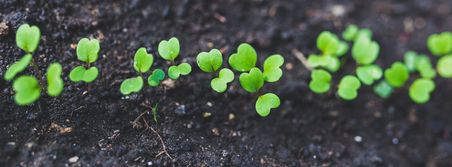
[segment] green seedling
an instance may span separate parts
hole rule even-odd
[[[158,45],[158,52],[160,56],[164,59],[169,61],[173,61],[179,56],[180,48],[179,40],[175,37],[173,37],[168,40],[162,40]]]
[[[384,81],[379,82],[378,84],[374,86],[373,91],[382,98],[387,98],[391,95],[393,91],[393,87],[387,83],[387,82],[383,80]]]
[[[412,51],[409,51],[404,54],[404,63],[409,71],[412,72],[414,72],[416,69],[416,62],[418,58],[418,54],[416,52]]]
[[[249,71],[256,66],[257,58],[257,54],[254,48],[250,45],[246,43],[241,43],[243,44],[240,44],[237,50],[237,53],[235,53],[230,56],[228,61],[232,68],[236,70],[241,72],[245,72]]]
[[[31,26],[27,24],[22,24],[18,29],[16,33],[16,42],[17,46],[23,50],[28,53],[33,53],[37,48],[38,47],[41,35],[40,30],[37,26]]]
[[[361,85],[360,81],[354,76],[350,75],[346,75],[348,76],[343,77],[340,82],[338,88],[338,92],[337,92],[340,97],[345,100],[351,100],[355,99],[358,95],[358,91]]]
[[[47,79],[47,94],[50,96],[59,96],[61,93],[63,89],[64,85],[63,79],[61,78],[62,72],[62,68],[61,64],[57,63],[53,63],[48,67],[46,75]]]
[[[313,54],[308,57],[308,60],[307,60],[310,66],[316,68],[321,67],[326,69],[332,72],[337,72],[339,69],[341,64],[339,58],[331,56],[325,56],[313,55]]]
[[[415,66],[417,71],[420,73],[421,77],[426,78],[430,78],[430,79],[435,77],[436,76],[436,72],[432,65],[432,64],[430,60],[427,56],[423,55],[421,55],[417,56],[417,57]]]
[[[83,66],[78,66],[76,67],[72,70],[71,71],[69,75],[69,79],[74,82],[78,82],[82,81],[88,83],[92,82],[93,81],[97,78],[99,72],[97,68],[98,67],[90,67],[90,64],[95,62],[98,58],[98,54],[100,50],[100,45],[98,40],[96,39],[91,39],[83,38],[78,42],[76,50],[78,60],[79,60],[86,63],[88,67],[88,69],[87,69]]]
[[[365,66],[361,66],[357,68],[356,73],[358,78],[360,79],[362,83],[366,85],[370,85],[372,84],[377,80],[378,80],[382,77],[383,73],[381,68],[377,65],[369,65]]]
[[[442,32],[444,33],[437,34],[433,34],[429,36],[427,42],[427,46],[430,51],[433,55],[439,56],[446,55],[450,53],[452,53],[452,32]]]
[[[188,75],[191,71],[191,65],[187,63],[182,63],[176,66],[173,66],[169,67],[168,72],[168,76],[172,79],[177,79],[181,76],[179,75]]]
[[[255,105],[255,108],[257,112],[261,117],[265,117],[269,115],[272,108],[273,109],[278,108],[280,104],[280,100],[278,96],[272,93],[267,93],[259,97]]]
[[[240,83],[243,88],[247,91],[251,93],[255,93],[256,92],[261,88],[263,87],[264,83],[264,78],[263,74],[259,68],[254,67],[248,72],[250,73],[242,73],[239,78]]]
[[[421,78],[420,79],[416,79],[410,87],[409,90],[409,95],[412,100],[417,103],[421,104],[425,103],[429,101],[431,92],[435,89],[435,84],[432,79]]]
[[[128,95],[132,93],[136,93],[140,92],[143,86],[143,78],[140,76],[137,77],[129,78],[125,80],[121,83],[120,90],[120,92],[124,95]]]
[[[342,37],[347,41],[355,41],[360,38],[363,37],[372,38],[372,31],[368,29],[361,29],[357,26],[352,24],[351,26],[350,24],[342,34]]]
[[[380,47],[377,42],[373,41],[372,42],[370,38],[364,37],[360,37],[360,38],[356,40],[352,48],[352,56],[356,62],[360,65],[368,65],[373,63],[377,58],[379,53]]]
[[[219,93],[225,92],[227,88],[227,84],[233,81],[234,79],[234,74],[230,69],[224,68],[220,70],[219,75],[217,78],[212,79],[211,84],[212,89]]]
[[[385,79],[388,83],[390,85],[393,87],[398,88],[402,87],[409,78],[409,72],[407,68],[403,63],[399,62],[394,62],[390,68],[385,70],[384,75]]]
[[[32,55],[30,54],[26,54],[26,55],[9,67],[5,73],[4,78],[5,80],[9,81],[13,79],[17,74],[25,70],[28,66],[32,60]]]
[[[34,102],[40,97],[41,89],[41,88],[38,81],[35,77],[31,76],[21,76],[16,79],[15,80],[13,84],[13,90],[15,91],[15,95],[14,97],[16,104],[21,105],[21,106],[30,104]]]
[[[153,64],[154,60],[153,56],[152,54],[148,54],[146,48],[139,48],[136,53],[135,53],[133,66],[136,72],[137,71],[139,73],[144,73],[148,72]]]
[[[202,52],[198,54],[197,59],[197,63],[199,67],[202,71],[212,73],[210,72],[215,72],[222,66],[223,60],[222,53],[217,49],[213,49],[209,52]]]
[[[452,54],[450,55],[444,56],[440,58],[437,64],[437,70],[439,75],[444,78],[452,78]]]
[[[336,35],[332,33],[327,31],[324,31],[318,36],[317,41],[317,48],[322,51],[323,55],[326,56],[326,55],[339,57],[343,55],[347,52],[349,48],[347,43],[339,40],[339,39]]]
[[[264,71],[263,72],[264,80],[267,82],[275,82],[279,80],[282,77],[283,73],[280,67],[284,64],[284,58],[280,55],[273,55],[269,57],[264,61],[264,68],[263,66]]]
[[[161,81],[165,78],[165,74],[163,70],[161,69],[157,69],[152,72],[152,73],[148,78],[148,83],[149,85],[154,87],[159,86]]]
[[[328,92],[330,89],[331,82],[332,78],[331,74],[324,70],[318,69],[317,70],[313,70],[311,74],[311,80],[309,84],[309,88],[315,93],[317,93],[319,94]]]

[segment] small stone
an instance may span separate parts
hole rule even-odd
[[[220,134],[218,128],[214,128],[213,127],[212,132],[215,136],[219,136]]]
[[[234,120],[235,119],[235,115],[233,113],[229,113],[228,118],[230,121]]]
[[[355,135],[354,140],[359,143],[362,142],[363,138],[360,136],[356,136]]]
[[[178,115],[182,115],[180,116],[185,115],[187,114],[185,105],[180,105],[175,109],[175,113]]]
[[[68,161],[71,163],[74,163],[78,161],[79,159],[79,157],[78,156],[75,156],[70,158],[69,159]]]
[[[5,22],[1,22],[0,25],[0,36],[5,35],[9,34],[8,33],[9,28],[6,24]]]
[[[209,112],[204,112],[203,115],[204,118],[210,117],[212,114]]]

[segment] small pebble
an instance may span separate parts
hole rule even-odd
[[[79,159],[79,157],[78,156],[75,156],[70,158],[69,159],[68,161],[71,163],[74,163],[78,161]]]
[[[175,109],[175,113],[178,115],[183,115],[187,114],[185,105],[181,105],[179,106]]]
[[[356,136],[355,135],[354,140],[359,143],[362,142],[363,138],[360,136]]]

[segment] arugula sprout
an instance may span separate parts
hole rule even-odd
[[[153,64],[154,60],[153,56],[152,54],[148,54],[146,48],[142,48],[144,47],[140,48],[139,48],[136,53],[135,53],[133,66],[136,72],[137,71],[139,73],[144,73],[148,72]]]
[[[377,42],[373,41],[372,42],[370,38],[364,37],[359,37],[355,42],[352,48],[352,56],[356,62],[360,65],[368,65],[373,63],[377,58],[379,53],[380,47]]]
[[[243,44],[240,44],[237,50],[237,53],[235,53],[230,56],[228,61],[232,68],[236,70],[241,72],[245,72],[249,71],[256,66],[257,58],[257,54],[255,50],[251,45],[246,43],[241,43]]]
[[[255,105],[256,110],[258,114],[262,117],[265,117],[269,115],[271,110],[271,109],[278,108],[280,104],[280,100],[278,96],[272,93],[267,93],[261,96],[260,95]]]
[[[163,70],[161,69],[155,69],[152,73],[148,78],[148,83],[149,85],[154,87],[159,86],[161,81],[165,78],[165,74]]]
[[[430,51],[433,55],[440,56],[448,54],[452,52],[452,32],[442,32],[444,33],[437,34],[433,34],[429,36],[427,42],[427,46]]]
[[[324,32],[321,32],[317,39],[317,48],[322,51],[323,54],[326,55],[334,55],[336,54],[338,49],[339,49],[340,43],[340,41],[336,35],[332,33],[327,31],[322,31]]]
[[[320,67],[322,67],[332,72],[337,72],[339,69],[341,64],[339,58],[331,56],[320,56],[312,54],[308,57],[308,61],[309,65],[315,68]]]
[[[123,95],[127,95],[132,93],[136,93],[140,92],[143,86],[143,78],[140,76],[136,76],[138,77],[129,78],[125,80],[121,83],[120,90],[120,91]]]
[[[168,72],[168,76],[172,79],[177,79],[181,76],[179,75],[188,75],[191,71],[191,65],[187,63],[182,63],[176,66],[173,66],[169,67]]]
[[[356,73],[361,82],[366,85],[370,85],[374,83],[375,81],[380,79],[383,75],[382,69],[377,65],[368,65],[366,66],[361,66],[357,68]]]
[[[168,40],[162,40],[158,45],[158,52],[160,56],[164,59],[169,61],[173,61],[179,56],[180,48],[179,40],[175,37],[173,37]]]
[[[421,77],[426,78],[433,78],[436,76],[436,72],[432,65],[431,61],[430,60],[427,56],[423,55],[419,55],[416,60],[416,65],[415,63],[416,70],[420,73]]]
[[[78,42],[76,50],[78,60],[79,60],[86,63],[89,68],[87,69],[83,66],[78,66],[76,67],[72,70],[71,71],[69,75],[69,79],[74,82],[78,82],[82,81],[88,83],[92,82],[93,81],[97,78],[99,72],[97,68],[98,67],[89,67],[91,63],[94,63],[98,58],[98,53],[100,50],[100,45],[98,39],[93,39],[83,38]]]
[[[439,75],[444,78],[452,78],[452,54],[450,55],[444,56],[440,58],[437,64],[437,70]]]
[[[212,49],[211,51],[207,52],[202,52],[198,54],[197,59],[197,63],[200,69],[205,72],[214,72],[218,70],[222,65],[223,61],[222,53],[217,49]]]
[[[418,58],[418,54],[416,52],[412,51],[409,51],[404,54],[404,63],[406,66],[409,72],[412,72],[416,70],[416,62]]]
[[[57,63],[53,63],[48,67],[46,75],[47,77],[47,94],[51,96],[59,96],[61,93],[63,89],[64,85],[63,79],[61,78],[62,72],[62,68],[61,64]]]
[[[421,78],[420,79],[416,79],[410,87],[409,90],[409,95],[412,100],[417,103],[422,104],[428,102],[430,98],[430,94],[435,88],[435,84],[432,79]]]
[[[393,87],[398,88],[402,87],[409,78],[409,72],[407,68],[403,63],[399,62],[396,62],[392,64],[390,68],[385,70],[384,75],[385,79],[388,83],[390,85]]]
[[[28,66],[32,60],[32,55],[30,54],[26,54],[25,56],[21,58],[21,59],[10,66],[6,71],[4,77],[5,80],[9,81],[13,79],[17,74],[25,70]]]
[[[16,42],[17,46],[23,50],[28,53],[33,53],[37,48],[38,47],[41,36],[41,34],[40,29],[36,26],[31,26],[27,24],[22,24],[18,29],[16,33]]]
[[[40,97],[41,89],[41,88],[38,81],[35,77],[31,76],[21,76],[14,80],[13,85],[13,90],[15,91],[15,95],[14,97],[16,104],[23,106],[24,105],[28,105],[34,102]]]
[[[352,75],[345,75],[341,80],[338,87],[338,92],[337,92],[340,97],[345,100],[351,100],[355,99],[358,95],[358,91],[361,85],[360,81],[354,76]]]
[[[342,37],[347,41],[355,41],[356,43],[356,40],[362,37],[372,38],[372,31],[369,29],[364,29],[366,28],[361,29],[357,26],[352,24],[348,26],[347,27],[343,33],[342,32]]]
[[[280,67],[284,64],[284,58],[280,55],[276,55],[278,54],[268,57],[264,62],[263,72],[264,80],[267,82],[275,82],[279,80],[282,77],[283,73]]]
[[[248,72],[250,73],[242,73],[239,78],[240,83],[243,88],[247,91],[251,93],[255,93],[256,92],[261,88],[263,87],[264,83],[264,78],[263,74],[259,68],[254,67]]]
[[[219,75],[217,78],[212,79],[211,84],[212,89],[219,93],[225,92],[227,88],[227,84],[233,81],[234,79],[234,74],[230,69],[224,68],[220,70]]]
[[[311,80],[309,84],[309,88],[315,93],[319,94],[328,92],[330,88],[332,78],[331,74],[326,71],[321,69],[316,69],[318,70],[313,70],[311,73]]]
[[[339,40],[339,39],[336,35],[332,33],[327,31],[322,31],[317,38],[317,48],[323,53],[320,55],[314,54],[310,54],[307,60],[310,66],[315,68],[319,68],[320,67],[328,70],[332,72],[337,72],[339,69],[341,65],[339,58],[340,57],[346,54],[346,53],[349,49],[349,47],[347,43],[343,41]]]
[[[378,95],[383,98],[387,98],[391,95],[393,91],[393,87],[390,85],[384,80],[382,81],[381,81],[376,85],[374,86],[373,91]]]

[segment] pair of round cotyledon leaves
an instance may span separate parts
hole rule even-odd
[[[257,59],[257,53],[251,45],[245,43],[238,46],[237,53],[233,53],[229,58],[229,64],[233,69],[242,73],[239,78],[242,88],[251,93],[259,92],[257,91],[262,88],[265,82],[276,82],[282,77],[282,71],[280,68],[284,62],[284,58],[280,55],[273,55],[267,58],[264,62],[264,69],[263,73],[259,68],[256,67]],[[212,73],[220,69],[223,63],[223,58],[221,52],[215,49],[210,50],[212,51],[199,53],[197,57],[197,63],[201,70],[205,72]],[[264,117],[268,115],[271,109],[276,108],[280,105],[280,100],[278,96],[272,93],[268,93],[259,97],[255,107],[258,114]],[[224,68],[220,70],[217,78],[212,79],[211,84],[212,89],[220,93],[224,92],[227,88],[227,84],[234,80],[234,74],[230,69]]]
[[[315,68],[320,67],[327,69],[330,71],[335,72],[339,70],[340,66],[340,62],[339,57],[343,56],[348,50],[349,48],[347,43],[343,41],[339,40],[339,38],[334,34],[330,32],[326,31],[325,31],[321,33],[320,34],[317,39],[317,47],[322,53],[322,55],[317,55],[313,54],[309,55],[308,60],[309,65]]]
[[[311,74],[311,78],[312,78],[309,84],[310,89],[314,92],[317,93],[324,93],[329,92],[332,78],[331,74],[326,71],[321,69],[316,69],[318,70],[313,70]],[[341,79],[341,80],[338,87],[338,92],[337,92],[340,97],[346,100],[351,100],[356,98],[358,93],[357,92],[361,85],[361,83],[356,77],[351,75],[348,75]]]
[[[98,54],[100,50],[100,45],[98,40],[94,39],[82,38],[78,43],[77,45],[76,52],[78,60],[79,60],[88,64],[94,63],[98,58]],[[97,77],[99,73],[98,68],[93,66],[94,67],[89,67],[88,69],[83,66],[78,66],[71,70],[71,71],[69,75],[69,79],[74,82],[78,82],[82,81],[88,83],[93,82]]]

